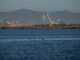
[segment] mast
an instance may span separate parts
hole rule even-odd
[[[50,23],[50,25],[51,25],[55,23],[54,21],[51,21],[51,19],[48,13],[47,14],[48,19]]]

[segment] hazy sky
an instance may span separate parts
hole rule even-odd
[[[20,9],[28,9],[38,11],[49,12],[56,11],[67,10],[73,12],[80,12],[80,0],[0,0],[0,12],[7,11],[12,11]]]

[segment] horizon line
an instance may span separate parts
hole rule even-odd
[[[63,12],[61,11],[67,12],[76,13],[80,13],[80,12],[74,12],[67,10],[58,10],[49,12],[43,11],[39,11],[28,9],[15,9],[17,10],[7,11],[0,11],[0,13],[2,13],[13,12],[23,10],[27,10],[37,12],[49,13],[56,12]]]

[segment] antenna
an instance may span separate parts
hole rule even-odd
[[[51,19],[48,13],[47,12],[47,16],[49,20],[50,24],[51,25],[55,23],[54,21],[51,21]]]
[[[47,16],[48,19],[50,24],[51,25],[56,24],[60,24],[59,23],[61,19],[60,18],[56,19],[54,16],[54,20],[56,20],[56,22],[51,20],[49,13],[48,12],[46,16],[45,13],[42,17],[42,20],[45,21]]]

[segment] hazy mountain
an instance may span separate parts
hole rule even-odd
[[[13,25],[14,23],[13,22],[18,21],[18,23],[16,22],[15,24],[16,24],[20,23],[19,24],[23,23],[21,24],[45,24],[50,22],[48,21],[47,17],[43,18],[44,14],[46,17],[46,13],[42,12],[32,11],[33,10],[21,9],[23,10],[19,10],[11,12],[0,12],[0,24],[1,24],[5,25],[3,24],[7,25],[8,22],[6,24],[6,21],[11,21],[8,23],[12,22],[11,23],[13,23]],[[57,21],[55,20],[60,19],[60,23],[68,23],[66,24],[70,23],[72,24],[72,23],[76,24],[80,24],[80,13],[74,13],[67,11],[55,11],[57,12],[53,12],[49,13],[51,20]],[[45,20],[44,21],[44,19],[45,19]]]
[[[68,23],[73,24],[80,24],[80,13],[74,13],[67,11],[56,11],[58,12],[53,12],[51,13],[52,19],[54,17],[62,19],[61,20],[61,22],[67,23],[68,25]]]

